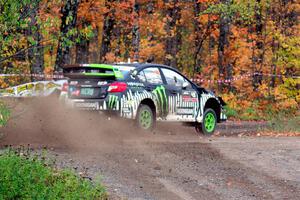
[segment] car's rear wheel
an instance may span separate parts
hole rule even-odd
[[[137,125],[140,129],[145,130],[152,130],[154,127],[155,120],[154,118],[154,114],[152,110],[148,105],[142,104],[141,104],[138,110],[136,119],[137,123]]]
[[[214,132],[216,128],[217,120],[216,114],[214,110],[210,108],[208,109],[206,109],[203,116],[203,120],[201,124],[196,124],[196,130],[197,132],[201,132],[205,135],[212,135]]]

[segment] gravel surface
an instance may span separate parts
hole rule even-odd
[[[65,110],[58,105],[55,101],[47,99],[32,99],[14,102],[13,117],[6,128],[1,128],[2,138],[0,142],[0,147],[11,145],[15,146],[28,144],[37,149],[47,146],[50,155],[55,157],[58,167],[74,168],[83,177],[93,180],[101,179],[107,187],[112,199],[236,199],[300,199],[300,137],[265,137],[241,136],[245,134],[254,133],[265,124],[252,122],[240,123],[230,122],[220,126],[215,137],[204,137],[197,134],[192,127],[187,127],[174,123],[160,123],[155,132],[150,133],[140,132],[128,121],[107,118],[97,113],[80,112]]]

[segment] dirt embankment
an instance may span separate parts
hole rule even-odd
[[[193,128],[171,123],[160,123],[155,133],[147,133],[139,132],[133,125],[131,121],[114,119],[110,119],[98,113],[82,112],[66,109],[59,105],[56,99],[42,98],[38,99],[26,99],[9,102],[14,107],[12,117],[7,127],[0,130],[5,135],[0,140],[0,146],[12,145],[16,146],[29,144],[34,147],[49,147],[51,154],[56,157],[57,165],[61,167],[70,167],[82,172],[87,178],[96,179],[100,174],[113,199],[252,199],[300,199],[300,138],[267,138],[245,137],[231,137],[247,132],[255,132],[258,128],[251,123],[236,125],[230,123],[217,129],[217,136],[206,138],[196,134]]]

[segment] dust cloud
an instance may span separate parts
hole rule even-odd
[[[66,108],[56,97],[40,97],[38,98],[33,98],[11,99],[7,101],[12,110],[12,117],[11,119],[5,128],[1,128],[0,132],[5,135],[0,139],[0,148],[9,145],[29,145],[36,147],[44,147],[76,151],[82,151],[92,149],[100,150],[107,147],[112,148],[122,145],[124,140],[132,138],[136,139],[152,134],[139,131],[135,126],[133,120],[127,120],[114,117],[109,117],[105,114],[94,111],[81,111]]]

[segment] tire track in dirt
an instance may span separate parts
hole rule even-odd
[[[72,111],[64,109],[55,99],[44,98],[40,99],[25,99],[17,101],[13,113],[18,118],[12,118],[7,127],[0,130],[5,136],[0,141],[0,148],[10,144],[15,146],[31,144],[35,148],[46,146],[51,149],[50,153],[56,156],[58,166],[74,168],[78,170],[87,169],[88,175],[94,179],[101,174],[106,185],[113,198],[144,199],[300,199],[300,181],[285,180],[277,176],[272,176],[259,169],[250,168],[247,164],[227,156],[220,151],[221,146],[217,147],[209,140],[217,140],[218,136],[211,139],[199,137],[191,127],[184,127],[179,124],[167,123],[159,124],[157,130],[153,133],[147,133],[140,132],[127,120],[110,119],[97,113]],[[255,139],[250,149],[255,151]],[[231,151],[240,151],[233,147]],[[22,115],[17,115],[21,111]]]
[[[112,194],[130,199],[238,199],[298,199],[300,190],[299,182],[288,181],[269,176],[258,170],[254,170],[236,161],[228,159],[217,150],[209,144],[196,142],[170,142],[166,141],[156,142],[151,141],[124,141],[123,145],[116,149],[107,149],[103,152],[79,155],[76,153],[79,159],[88,166],[97,165],[99,169],[90,169],[92,175],[101,170],[104,177],[104,181]]]
[[[214,148],[207,144],[195,143],[186,143],[179,146],[176,144],[160,144],[159,151],[172,154],[164,157],[175,157],[174,163],[166,162],[170,165],[178,166],[175,169],[178,174],[185,174],[189,178],[187,182],[191,183],[195,182],[199,185],[210,187],[216,193],[224,199],[247,198],[262,199],[286,199],[284,198],[292,199],[296,197],[300,197],[299,188],[300,188],[299,183],[291,181],[281,180],[277,178],[271,177],[259,171],[251,169],[235,161],[228,159],[221,154]],[[186,190],[193,188],[192,185],[188,185]]]

